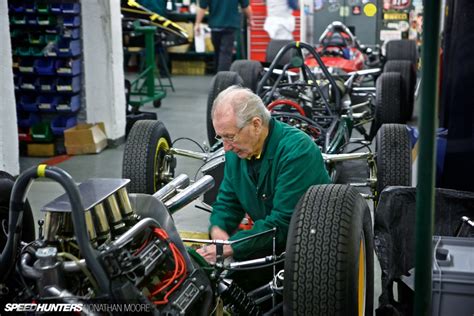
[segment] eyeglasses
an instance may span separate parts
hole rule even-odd
[[[234,143],[236,140],[237,136],[246,125],[245,125],[239,129],[234,135],[227,135],[223,136],[217,135],[215,137],[216,140],[221,141],[225,141],[229,143]]]

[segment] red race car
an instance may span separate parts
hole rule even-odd
[[[370,53],[371,49],[361,46],[349,28],[339,21],[335,21],[328,26],[322,34],[319,40],[320,45],[317,47],[317,51],[320,55],[324,64],[329,68],[340,69],[347,73],[364,69],[368,58],[366,54]],[[305,62],[309,67],[317,67],[318,65],[317,61],[310,55]]]

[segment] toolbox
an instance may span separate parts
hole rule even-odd
[[[432,287],[432,316],[438,316],[444,315],[471,316],[474,314],[474,238],[463,238],[434,236],[433,240],[434,246],[434,256],[436,259],[433,264]]]
[[[431,316],[451,315],[462,316],[472,316],[474,313],[474,238],[451,237],[445,236],[433,236],[433,257],[432,280],[432,306]],[[415,277],[414,269],[412,269],[409,276],[402,276],[401,279],[407,286],[413,290]]]

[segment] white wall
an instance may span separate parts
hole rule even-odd
[[[85,80],[86,106],[86,120],[91,123],[104,121],[108,139],[115,140],[125,135],[125,103],[122,36],[121,24],[120,1],[114,0],[81,0],[82,9],[83,45]]]
[[[8,172],[14,175],[19,175],[19,157],[17,123],[16,108],[15,103],[12,64],[10,34],[8,14],[7,1],[0,0],[0,170]]]

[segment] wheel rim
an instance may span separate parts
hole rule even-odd
[[[360,246],[359,257],[358,264],[359,262],[358,275],[358,315],[360,316],[365,314],[366,289],[366,264],[365,260],[366,256],[365,252],[365,242],[364,235],[363,232],[360,241]]]
[[[165,154],[169,149],[170,148],[167,140],[163,137],[161,137],[158,142],[156,149],[154,160],[155,161],[154,168],[154,191],[156,192],[162,185],[164,181],[162,178],[162,176],[165,166],[165,159],[164,161]]]

